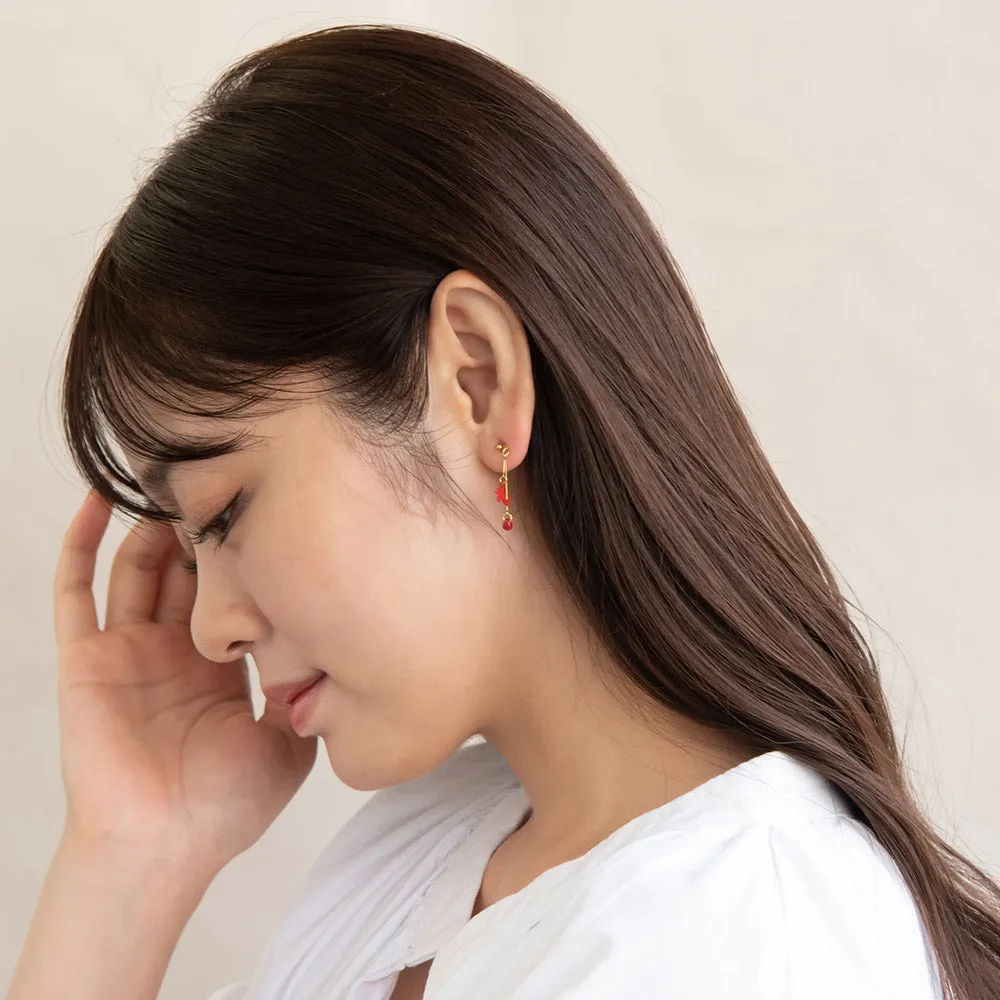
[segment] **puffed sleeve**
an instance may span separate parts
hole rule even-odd
[[[780,949],[774,960],[775,996],[795,1000],[850,997],[855,1000],[940,1000],[942,994],[937,967],[920,913],[896,863],[871,830],[858,820],[834,816],[825,819],[771,824],[768,831],[769,865],[764,868],[766,888],[776,902]]]

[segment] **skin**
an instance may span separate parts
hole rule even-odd
[[[96,557],[111,511],[91,490],[64,535],[54,583],[61,760],[67,803],[64,829],[7,995],[9,999],[154,1000],[182,931],[216,873],[261,837],[312,769],[321,739],[334,772],[351,788],[372,790],[416,778],[437,766],[471,736],[480,732],[497,747],[519,777],[532,805],[521,826],[497,847],[485,870],[474,913],[525,886],[544,870],[584,853],[626,823],[751,757],[752,750],[633,695],[623,698],[602,681],[610,667],[549,566],[526,509],[518,508],[518,468],[529,446],[534,400],[527,336],[513,311],[469,272],[455,271],[439,284],[432,301],[428,335],[431,439],[472,512],[406,501],[327,405],[277,386],[281,408],[246,414],[224,430],[253,427],[263,446],[173,468],[171,506],[184,514],[179,526],[137,521],[112,560],[104,622],[99,622],[93,588]],[[269,701],[258,721],[250,699],[247,654],[252,654],[263,686],[299,681],[317,669],[328,675],[307,728],[295,734],[286,710]],[[228,535],[192,546],[187,534],[225,509],[238,489],[248,498],[227,520]],[[503,531],[495,491],[502,465],[496,442],[507,442],[514,531]],[[393,1000],[421,996],[430,962],[400,974]],[[163,413],[149,414],[187,433],[217,435],[221,427]],[[197,577],[182,568],[181,555],[196,560]],[[150,471],[125,453],[137,478]]]
[[[185,522],[175,528],[185,555],[197,561],[197,587],[190,618],[191,640],[204,660],[231,664],[252,653],[263,686],[301,680],[316,668],[329,674],[304,734],[321,738],[332,770],[350,787],[367,791],[412,779],[438,766],[467,738],[480,732],[500,750],[525,787],[533,807],[525,823],[499,847],[487,870],[477,910],[522,887],[544,869],[584,853],[625,823],[753,756],[748,747],[648,702],[644,719],[601,681],[610,664],[588,642],[586,624],[567,598],[518,504],[518,469],[530,445],[534,391],[527,336],[517,316],[492,289],[467,271],[454,271],[441,282],[432,300],[428,331],[429,431],[445,467],[482,517],[463,516],[417,503],[405,504],[330,409],[316,398],[297,398],[279,412],[224,421],[227,431],[249,425],[266,439],[262,448],[174,467],[171,486]],[[249,497],[220,546],[213,537],[194,548],[186,533],[221,511],[239,488]],[[495,445],[506,442],[514,531],[500,531],[503,508],[494,497],[503,461]],[[218,433],[220,421],[160,416],[187,433]],[[132,455],[129,462],[140,481],[144,466]]]

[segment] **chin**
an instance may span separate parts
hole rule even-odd
[[[328,759],[335,774],[345,785],[357,791],[373,791],[414,780],[432,771],[446,761],[463,743],[463,739],[457,739],[454,744],[436,744],[432,747],[416,746],[409,748],[397,747],[394,754],[384,747],[382,754],[365,754],[363,747],[355,745],[354,749],[361,752],[352,754],[343,752],[343,748],[334,740],[323,737]]]

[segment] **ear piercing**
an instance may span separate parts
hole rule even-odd
[[[504,443],[498,443],[495,448],[502,453],[503,459],[503,470],[500,476],[500,486],[495,490],[497,500],[505,505],[505,509],[502,526],[504,530],[512,530],[513,526],[513,519],[509,509],[508,477],[507,468],[507,457],[509,453],[509,449]]]

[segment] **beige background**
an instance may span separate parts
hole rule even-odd
[[[55,402],[69,316],[106,225],[178,118],[216,73],[239,55],[280,37],[337,21],[383,20],[435,29],[491,51],[551,90],[594,132],[635,184],[690,280],[722,358],[782,480],[867,614],[913,774],[929,811],[946,834],[995,873],[1000,873],[998,614],[1000,309],[996,275],[1000,269],[1000,8],[993,2],[757,0],[622,3],[538,2],[315,3],[305,10],[269,0],[5,1],[0,6],[0,283],[0,418],[3,422],[0,610],[3,647],[0,699],[0,985],[13,970],[62,821],[50,582],[61,536],[84,493],[59,439]],[[332,775],[321,747],[316,771],[265,837],[219,876],[179,944],[161,995],[166,1000],[193,1000],[249,973],[316,852],[370,793],[353,792]],[[126,527],[114,521],[100,556],[98,584],[101,601],[111,555]]]

